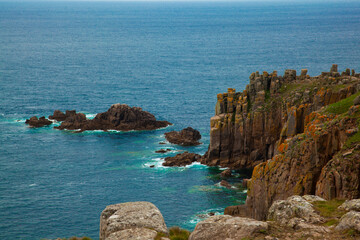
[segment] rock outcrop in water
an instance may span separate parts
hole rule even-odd
[[[59,110],[55,110],[53,114],[53,115],[48,116],[50,117],[48,118],[51,119],[61,122],[59,121],[65,121],[67,118],[77,116],[75,115],[79,114],[78,112],[77,114],[75,110],[66,110],[66,112],[64,113]]]
[[[40,127],[47,126],[52,124],[53,123],[44,117],[44,116],[39,118],[39,119],[35,116],[31,117],[30,119],[26,119],[25,123],[29,125],[31,127]]]
[[[216,114],[211,120],[210,145],[208,151],[202,159],[202,163],[212,166],[217,165],[234,168],[254,168],[252,178],[247,182],[248,192],[246,206],[233,207],[227,212],[237,215],[244,215],[261,220],[266,219],[268,210],[274,201],[284,199],[293,195],[315,194],[326,199],[341,198],[351,199],[360,197],[360,145],[359,124],[360,112],[356,97],[360,95],[360,75],[348,69],[340,74],[337,70],[337,66],[333,65],[330,72],[325,72],[316,77],[307,76],[307,70],[302,70],[301,75],[296,77],[296,70],[286,70],[284,76],[278,76],[276,71],[270,74],[265,72],[261,75],[257,72],[250,75],[250,83],[243,92],[236,93],[234,89],[229,89],[227,93],[219,94],[216,106]]]
[[[80,113],[75,114],[65,118],[65,119],[57,129],[80,130],[78,131],[93,130],[118,130],[122,131],[139,130],[153,130],[171,125],[171,123],[164,121],[157,121],[155,117],[151,113],[144,111],[138,107],[131,107],[125,104],[115,104],[110,107],[107,112],[100,113],[96,115],[95,119],[88,120],[84,114]]]
[[[185,152],[183,153],[178,154],[175,156],[171,157],[167,157],[165,158],[165,162],[161,165],[166,166],[184,166],[192,164],[192,163],[200,160],[201,159],[201,155],[193,153]]]
[[[165,134],[165,138],[171,143],[184,146],[193,146],[201,144],[198,142],[201,138],[201,136],[200,132],[190,127],[189,127],[177,132],[178,131],[173,131],[166,133]]]

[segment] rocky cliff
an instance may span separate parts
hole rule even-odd
[[[330,72],[324,72],[319,76],[311,77],[307,74],[307,70],[302,70],[298,77],[295,70],[286,70],[284,76],[278,76],[276,71],[270,74],[265,72],[261,75],[257,72],[250,75],[250,83],[243,92],[236,93],[234,89],[229,89],[227,93],[219,94],[216,106],[216,115],[211,120],[210,146],[208,151],[203,158],[202,162],[208,165],[218,165],[233,168],[254,168],[251,180],[248,183],[248,195],[245,207],[228,209],[228,213],[250,216],[262,220],[266,218],[267,211],[273,202],[294,195],[315,194],[326,199],[339,198],[354,198],[359,197],[360,185],[359,181],[360,165],[360,139],[358,131],[358,120],[360,115],[358,101],[353,101],[360,93],[360,75],[348,69],[340,74],[337,70],[337,66],[333,65]]]
[[[263,72],[263,75],[258,72],[250,74],[250,83],[243,92],[236,92],[235,89],[229,88],[227,93],[218,94],[214,117],[211,118],[210,147],[202,162],[211,166],[217,165],[234,168],[252,168],[276,155],[278,146],[286,139],[304,132],[305,125],[310,113],[318,110],[325,106],[339,101],[352,95],[360,89],[360,74],[356,74],[354,70],[348,69],[340,74],[337,70],[337,66],[333,65],[330,72],[323,72],[320,76],[310,77],[305,68],[298,77],[295,70],[286,70],[283,76],[279,76],[276,71],[272,73]]]

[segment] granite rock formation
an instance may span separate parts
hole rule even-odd
[[[151,239],[155,239],[157,232],[164,233],[168,233],[168,231],[162,215],[158,208],[153,204],[149,202],[129,202],[127,203],[123,203],[107,206],[101,214],[100,221],[100,240],[118,240]]]
[[[360,197],[360,142],[359,131],[360,105],[354,105],[356,97],[360,95],[360,74],[353,72],[349,75],[347,70],[341,74],[337,72],[337,66],[333,65],[330,72],[325,72],[316,77],[309,77],[303,70],[301,76],[296,76],[296,70],[286,70],[284,76],[278,76],[276,72],[269,74],[265,72],[261,75],[254,72],[250,77],[250,83],[242,93],[236,93],[234,89],[229,89],[227,93],[218,95],[218,101],[216,107],[216,114],[211,120],[210,144],[209,149],[202,159],[202,163],[212,166],[217,165],[233,168],[253,168],[252,178],[247,182],[248,192],[246,206],[237,206],[229,208],[225,212],[262,220],[266,219],[270,207],[275,200],[283,200],[293,195],[317,195],[325,199],[342,198],[350,199]]]
[[[125,104],[114,104],[109,108],[107,112],[97,114],[95,118],[89,121],[84,114],[80,113],[75,114],[65,118],[65,119],[57,129],[63,129],[84,131],[89,130],[105,130],[103,131],[112,130],[128,131],[133,130],[153,130],[171,125],[171,123],[164,121],[157,121],[155,117],[151,113],[144,111],[138,107],[130,107]]]
[[[229,88],[227,93],[218,94],[215,110],[215,116],[211,118],[210,144],[209,149],[202,162],[211,166],[219,165],[224,167],[241,168],[252,168],[276,155],[278,146],[286,139],[304,132],[304,128],[310,114],[320,109],[324,106],[337,102],[352,95],[360,89],[360,74],[347,75],[347,73],[341,75],[334,71],[338,68],[334,65],[329,73],[325,72],[315,78],[305,74],[304,69],[301,76],[296,76],[296,70],[286,70],[283,76],[278,76],[277,72],[259,74],[259,71],[250,75],[250,83],[243,92],[236,92],[235,89]]]
[[[53,123],[44,117],[44,116],[39,118],[39,119],[35,116],[31,117],[30,119],[26,119],[25,123],[29,125],[31,127],[37,127],[35,128],[40,127],[47,126],[52,124]]]
[[[216,215],[198,223],[188,239],[191,240],[202,240],[209,239],[214,240],[237,239],[239,240],[258,235],[262,232],[266,232],[268,229],[268,223],[259,221],[252,219],[246,218],[234,217],[226,215]]]
[[[172,157],[167,157],[165,158],[165,162],[161,165],[166,166],[184,166],[192,164],[192,163],[200,160],[201,159],[201,155],[193,153],[185,152],[181,153],[180,153]]]
[[[78,114],[76,112],[75,110],[66,110],[66,112],[64,113],[59,110],[55,110],[53,114],[53,115],[48,116],[50,117],[48,118],[51,119],[61,122],[59,121],[65,121],[67,118],[72,117]]]
[[[173,131],[166,133],[165,134],[165,138],[171,143],[184,146],[193,146],[201,144],[198,142],[201,138],[200,132],[190,127],[189,127],[177,132],[178,131]]]

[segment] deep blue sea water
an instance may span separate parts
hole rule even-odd
[[[209,143],[209,121],[214,112],[217,93],[224,92],[230,87],[243,90],[252,71],[279,71],[279,75],[287,68],[297,69],[308,68],[311,76],[329,70],[332,63],[338,63],[340,71],[347,67],[360,71],[360,3],[264,3],[174,2],[170,3],[152,2],[121,3],[107,2],[0,2],[0,239],[37,239],[88,235],[98,239],[99,215],[106,205],[130,201],[151,201],[160,209],[168,226],[178,225],[192,231],[200,215],[212,211],[220,214],[226,206],[243,203],[247,194],[237,189],[228,190],[218,186],[220,169],[196,164],[186,168],[161,168],[161,155],[153,152],[163,147],[174,149],[165,156],[175,155],[179,149],[204,154]],[[144,132],[91,132],[77,133],[55,130],[51,127],[35,129],[26,127],[24,120],[34,115],[47,116],[56,110],[76,109],[91,117],[118,102],[140,107],[152,113],[160,120],[167,120],[175,124],[167,129]],[[203,145],[188,148],[171,145],[158,145],[164,138],[164,132],[180,129],[191,126],[201,131]],[[238,172],[238,179],[229,180],[238,183],[244,175]],[[157,167],[149,168],[153,163]]]

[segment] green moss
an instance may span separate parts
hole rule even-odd
[[[326,226],[330,226],[338,224],[339,220],[335,219],[331,219],[327,221],[323,224]]]
[[[324,201],[319,201],[313,202],[313,204],[315,208],[316,212],[317,210],[321,216],[328,218],[341,217],[344,212],[340,210],[338,210],[338,208],[344,201],[345,200],[336,199],[332,199],[334,200]]]
[[[350,230],[346,230],[345,233],[347,235],[350,237],[356,237],[360,236],[360,232],[354,229],[348,229]]]
[[[301,84],[297,83],[285,83],[287,84],[283,84],[279,90],[280,93],[285,94],[283,93],[288,93],[293,91],[301,86]]]
[[[340,101],[329,105],[325,108],[325,112],[332,114],[336,114],[337,115],[341,114],[346,113],[353,104],[354,99],[358,96],[360,95],[360,91],[351,96]]]
[[[358,132],[352,136],[346,141],[345,146],[349,148],[353,145],[352,144],[356,143],[360,143],[360,132]]]
[[[180,228],[176,226],[175,227],[171,227],[169,230],[169,235],[167,235],[163,233],[158,233],[155,239],[155,240],[159,240],[163,237],[171,238],[169,239],[172,240],[187,240],[189,238],[190,234],[190,232],[186,230]]]

